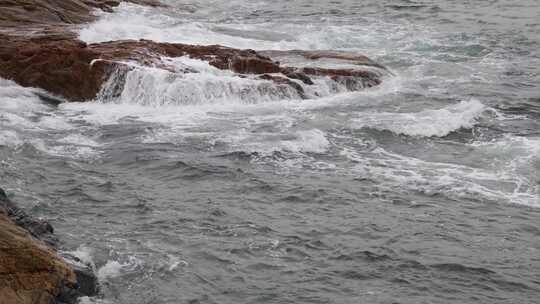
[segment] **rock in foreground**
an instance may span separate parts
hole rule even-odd
[[[77,296],[83,295],[79,292],[80,287],[78,283],[77,276],[72,267],[65,262],[57,253],[55,248],[56,240],[52,234],[52,227],[46,222],[32,218],[16,207],[6,196],[4,191],[0,188],[0,304],[46,304],[57,303],[56,299],[63,299],[73,303]]]

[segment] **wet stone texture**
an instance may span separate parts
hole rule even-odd
[[[385,69],[362,55],[340,52],[316,52],[300,51],[259,53],[252,50],[242,50],[215,45],[207,46],[153,42],[149,40],[106,42],[88,45],[78,40],[72,30],[72,25],[90,21],[95,18],[91,11],[97,8],[107,11],[118,5],[118,1],[40,1],[36,0],[20,1],[0,1],[0,7],[4,13],[0,18],[0,24],[5,30],[0,33],[0,38],[3,42],[0,48],[0,77],[11,79],[24,86],[41,88],[57,96],[72,101],[86,101],[95,98],[103,84],[116,69],[127,61],[134,62],[141,65],[173,70],[174,68],[161,60],[162,56],[171,57],[185,56],[206,61],[211,65],[222,70],[231,70],[240,76],[253,74],[263,76],[254,79],[269,80],[281,86],[288,86],[296,91],[298,95],[305,98],[301,84],[312,85],[312,77],[326,77],[352,91],[379,85]],[[267,55],[279,57],[288,56],[301,56],[308,60],[317,60],[324,58],[352,62],[359,67],[339,69],[285,66]],[[160,5],[153,1],[129,1],[147,5]],[[265,74],[278,74],[272,76]]]

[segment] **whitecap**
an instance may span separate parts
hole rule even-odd
[[[416,50],[419,43],[430,49],[438,43],[433,32],[420,25],[391,23],[384,22],[379,19],[366,17],[366,22],[361,26],[334,24],[330,22],[321,24],[303,23],[289,23],[285,24],[265,21],[254,23],[229,22],[225,24],[208,19],[209,15],[204,14],[198,18],[190,14],[184,15],[180,9],[174,15],[167,11],[128,3],[122,3],[111,13],[96,12],[100,18],[82,28],[79,33],[79,39],[91,43],[128,39],[146,39],[163,42],[209,45],[218,44],[235,48],[265,50],[316,49],[324,50],[333,49],[368,51],[372,55],[385,56],[389,49],[409,52],[414,49],[425,55],[425,50]],[[227,7],[227,3],[221,3],[211,9],[224,10],[220,13],[230,14],[230,10],[239,9]],[[251,3],[242,3],[243,7]]]
[[[314,85],[308,85],[293,79],[289,80],[302,87],[304,93],[300,93],[290,85],[279,84],[269,80],[262,80],[255,75],[239,77],[239,75],[228,70],[222,70],[210,65],[208,62],[187,57],[171,58],[161,58],[172,70],[167,70],[139,65],[132,62],[124,62],[131,67],[128,71],[118,70],[105,83],[97,99],[103,103],[109,103],[139,105],[157,107],[214,104],[260,104],[274,101],[289,100],[297,101],[306,98],[314,99],[350,91],[346,85],[335,82],[328,77],[319,77],[313,78]],[[359,88],[365,84],[358,83]],[[177,70],[181,72],[173,72]]]
[[[78,304],[112,304],[114,303],[108,300],[95,297],[89,297],[85,296],[78,299]]]
[[[462,128],[467,129],[471,128],[477,123],[478,119],[488,108],[479,101],[474,99],[469,101],[461,101],[460,103],[443,108],[434,110],[431,109],[413,113],[369,112],[360,113],[357,118],[353,120],[352,125],[355,128],[362,128],[366,127],[381,130],[386,130],[394,133],[412,136],[429,137],[434,136],[439,137],[443,137]]]
[[[380,147],[378,147],[368,153],[360,153],[351,149],[343,149],[340,153],[354,163],[352,174],[359,178],[375,179],[380,187],[391,189],[395,187],[409,191],[415,191],[430,195],[441,194],[451,198],[476,200],[480,198],[485,201],[511,203],[536,207],[540,207],[540,189],[532,176],[528,178],[521,172],[516,172],[512,162],[498,168],[476,168],[464,165],[439,162],[431,162],[390,152]]]
[[[91,138],[83,135],[74,133],[75,134],[70,134],[58,140],[59,143],[69,144],[71,145],[83,147],[92,147],[96,148],[101,146],[102,145]]]
[[[116,260],[110,260],[104,265],[99,268],[97,272],[97,276],[100,282],[108,280],[112,278],[115,278],[123,274],[132,272],[138,270],[142,265],[142,261],[133,256],[129,256],[125,262],[121,262]]]
[[[326,137],[326,133],[318,129],[312,129],[310,130],[300,130],[295,132],[282,134],[278,133],[258,134],[252,134],[243,130],[230,134],[220,140],[229,143],[231,151],[240,151],[254,153],[271,154],[275,152],[289,152],[294,154],[305,153],[323,153],[327,151],[331,144]]]
[[[116,261],[108,261],[107,263],[98,270],[97,275],[100,281],[104,281],[110,278],[118,277],[121,273],[122,268],[126,267],[128,265],[126,264],[121,264],[120,262]]]
[[[0,132],[0,146],[5,146],[13,148],[17,148],[21,146],[24,142],[24,141],[20,139],[18,135],[14,132],[9,130],[1,131]]]
[[[162,69],[147,67],[138,67],[128,71],[126,75],[113,74],[113,78],[109,80],[102,92],[112,91],[107,87],[107,84],[116,87],[118,83],[123,83],[123,88],[118,98],[113,102],[128,104],[134,104],[157,107],[164,106],[171,106],[194,105],[205,103],[258,103],[268,101],[286,99],[300,99],[299,94],[290,86],[277,85],[271,81],[237,77],[234,73],[217,69],[204,62],[197,62],[198,73],[174,73]],[[110,102],[112,98],[106,94],[101,94],[101,99],[106,102]],[[182,65],[186,62],[184,57],[184,61],[176,61],[177,64]]]

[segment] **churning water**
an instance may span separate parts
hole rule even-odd
[[[395,76],[386,76],[381,86],[349,94],[320,80],[309,93],[312,99],[301,100],[294,91],[281,90],[272,85],[235,77],[199,61],[183,58],[169,60],[180,68],[193,67],[203,72],[172,77],[168,71],[141,67],[129,72],[121,96],[112,99],[105,94],[92,103],[68,103],[55,107],[42,103],[38,90],[21,87],[8,80],[0,80],[0,182],[17,202],[33,214],[50,219],[67,248],[94,265],[100,278],[103,296],[82,301],[88,303],[538,303],[540,296],[540,4],[535,0],[423,1],[235,0],[169,1],[175,9],[159,9],[123,4],[112,13],[99,13],[101,19],[80,29],[80,39],[89,42],[145,38],[159,41],[222,45],[260,50],[341,50],[362,52],[389,68]]]

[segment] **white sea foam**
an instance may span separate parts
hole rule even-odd
[[[326,137],[324,132],[317,129],[301,131],[295,132],[295,139],[281,142],[286,151],[287,150],[295,152],[303,152],[322,153],[326,152],[330,145],[330,143]]]
[[[320,43],[321,39],[311,39],[307,37],[302,41],[290,41],[291,37],[286,30],[293,31],[291,28],[274,31],[275,36],[282,37],[271,41],[267,40],[269,25],[252,26],[244,24],[230,24],[225,27],[216,27],[215,23],[197,21],[190,19],[184,19],[180,16],[172,17],[168,14],[137,5],[122,3],[112,14],[100,13],[100,19],[81,30],[79,38],[87,42],[99,42],[124,39],[148,39],[159,41],[195,44],[219,44],[239,48],[278,49],[290,49],[296,47],[300,44],[304,44],[304,48],[312,48],[318,44],[320,48],[328,48],[328,46]],[[316,31],[306,31],[304,24],[302,28],[298,27],[297,31],[309,33],[318,32],[330,32],[323,28]],[[267,34],[261,37],[246,34],[262,30]],[[328,35],[329,39],[337,39],[334,31]]]
[[[116,261],[108,261],[107,263],[98,270],[97,275],[100,281],[104,281],[110,278],[116,277],[120,275],[123,267],[126,267],[126,264],[121,264],[120,262]]]
[[[93,258],[93,249],[84,245],[80,245],[76,250],[70,251],[62,251],[61,254],[65,253],[69,255],[71,255],[79,259],[81,261],[79,262],[73,260],[69,261],[72,263],[81,264],[81,267],[86,267],[86,265],[88,265],[94,269],[95,269],[95,264]]]
[[[385,55],[387,48],[397,48],[405,51],[417,46],[421,43],[425,45],[436,44],[431,33],[420,26],[384,23],[377,19],[370,20],[365,26],[336,25],[331,23],[315,24],[304,23],[298,24],[286,24],[265,22],[251,23],[241,23],[229,22],[225,24],[208,19],[208,14],[194,20],[193,15],[183,15],[180,11],[173,16],[167,12],[132,4],[122,3],[112,14],[99,12],[100,18],[82,29],[79,38],[90,43],[126,39],[148,39],[156,41],[197,44],[218,44],[237,48],[265,50],[314,49],[345,49],[365,51],[369,50],[371,55]],[[221,2],[218,6],[225,5]]]
[[[473,127],[483,112],[487,110],[487,107],[477,100],[471,100],[469,101],[463,101],[458,104],[435,110],[425,110],[414,113],[363,112],[359,114],[357,119],[353,121],[353,126],[356,128],[368,127],[380,130],[387,130],[398,134],[402,134],[412,136],[422,136],[429,137],[433,136],[442,137],[462,128],[468,129]]]
[[[128,63],[134,68],[126,72],[113,73],[111,77],[105,84],[98,99],[104,102],[110,102],[158,107],[209,104],[229,104],[233,103],[250,104],[256,104],[281,100],[299,100],[303,98],[296,89],[288,85],[278,84],[269,80],[256,79],[256,76],[240,77],[231,71],[217,69],[204,61],[182,57],[177,58],[162,58],[169,66],[182,71],[188,69],[198,71],[193,73],[176,73],[163,69],[139,66],[132,63]],[[305,85],[299,81],[291,80],[304,88],[305,96],[311,98],[318,98],[349,91],[346,86],[335,82],[326,77],[314,79],[315,85]],[[117,92],[119,84],[123,85],[121,92]]]
[[[167,254],[168,260],[169,258],[168,264],[168,268],[166,269],[170,272],[174,271],[180,266],[186,266],[189,264],[184,260],[182,260],[177,256],[169,254]]]
[[[251,134],[245,130],[241,130],[231,133],[220,139],[220,141],[229,143],[231,151],[258,152],[256,153],[270,154],[274,152],[310,153],[324,153],[329,148],[330,144],[323,131],[316,129],[310,130],[302,130],[294,132],[281,133],[263,133]]]
[[[540,207],[540,187],[538,187],[538,177],[534,175],[528,176],[516,170],[514,160],[510,161],[495,168],[478,168],[456,164],[437,162],[431,162],[390,152],[380,147],[366,154],[361,154],[350,149],[345,149],[340,153],[355,163],[354,172],[358,177],[376,180],[382,188],[398,187],[407,191],[416,191],[429,195],[440,194],[457,199],[472,199],[476,200],[480,198],[494,202],[505,202]],[[539,149],[535,144],[535,149]]]
[[[59,117],[55,114],[49,112],[50,108],[42,102],[36,93],[44,93],[40,90],[32,88],[25,88],[18,85],[12,81],[0,78],[0,123],[7,127],[11,127],[28,130],[38,130],[42,129],[51,130],[64,130],[74,127],[66,121],[63,117]]]
[[[19,148],[25,144],[29,144],[39,151],[56,156],[91,159],[100,153],[97,149],[100,145],[92,139],[73,132],[76,127],[67,114],[58,111],[54,108],[43,103],[38,96],[44,92],[33,88],[24,88],[11,81],[0,78],[0,146],[5,146],[15,149]]]
[[[0,146],[6,146],[12,148],[18,148],[28,141],[24,133],[25,130],[31,130],[39,128],[36,120],[38,117],[36,113],[47,110],[46,106],[42,104],[38,97],[33,93],[33,89],[24,88],[11,81],[0,78]]]
[[[114,302],[96,297],[89,297],[85,296],[78,299],[78,304],[113,304]]]
[[[80,159],[84,159],[88,160],[96,158],[101,152],[89,147],[84,146],[66,145],[49,145],[40,140],[35,140],[31,142],[34,146],[34,147],[41,151],[50,155],[64,157]]]
[[[21,146],[24,142],[24,141],[20,139],[18,135],[13,131],[7,130],[5,130],[0,131],[0,146],[6,146],[16,148]]]
[[[80,245],[75,251],[69,252],[74,255],[78,258],[83,262],[87,264],[89,264],[93,266],[95,265],[93,258],[93,249],[87,246],[83,245]]]
[[[220,71],[216,68],[210,69],[209,65],[204,71],[198,73],[175,74],[161,69],[140,67],[128,72],[125,81],[125,85],[120,97],[116,102],[153,106],[190,105],[204,103],[213,103],[236,102],[255,103],[274,100],[287,99],[296,99],[301,98],[294,89],[288,86],[279,86],[270,81],[264,81],[249,79],[243,79],[225,71]]]
[[[123,274],[132,272],[136,270],[141,267],[142,261],[133,256],[129,256],[125,262],[120,262],[116,260],[110,260],[104,265],[98,269],[97,273],[98,279],[102,282],[122,275]]]
[[[530,204],[540,208],[540,175],[537,173],[540,172],[540,138],[520,137],[511,135],[507,135],[503,138],[487,142],[478,142],[471,144],[483,157],[490,160],[489,166],[498,173],[502,180],[514,179],[516,185],[512,194],[513,200],[520,201],[527,200],[533,202]]]
[[[0,78],[0,106],[2,110],[15,110],[19,111],[24,110],[42,110],[47,107],[41,103],[39,99],[34,93],[37,90],[29,88],[25,88],[18,85],[13,81]]]
[[[94,147],[98,147],[102,145],[98,143],[94,140],[89,137],[88,137],[81,134],[72,133],[74,134],[70,134],[65,137],[58,140],[58,142],[73,145],[79,146]]]
[[[36,116],[36,112],[46,111],[47,108],[34,93],[34,89],[24,88],[11,81],[0,78],[0,122],[2,125],[9,126],[28,127],[34,124],[36,124],[29,119]]]
[[[37,122],[36,121],[36,126],[42,129],[57,130],[72,130],[75,126],[69,122],[63,117],[56,115],[52,114],[54,115],[46,115],[40,116]]]

